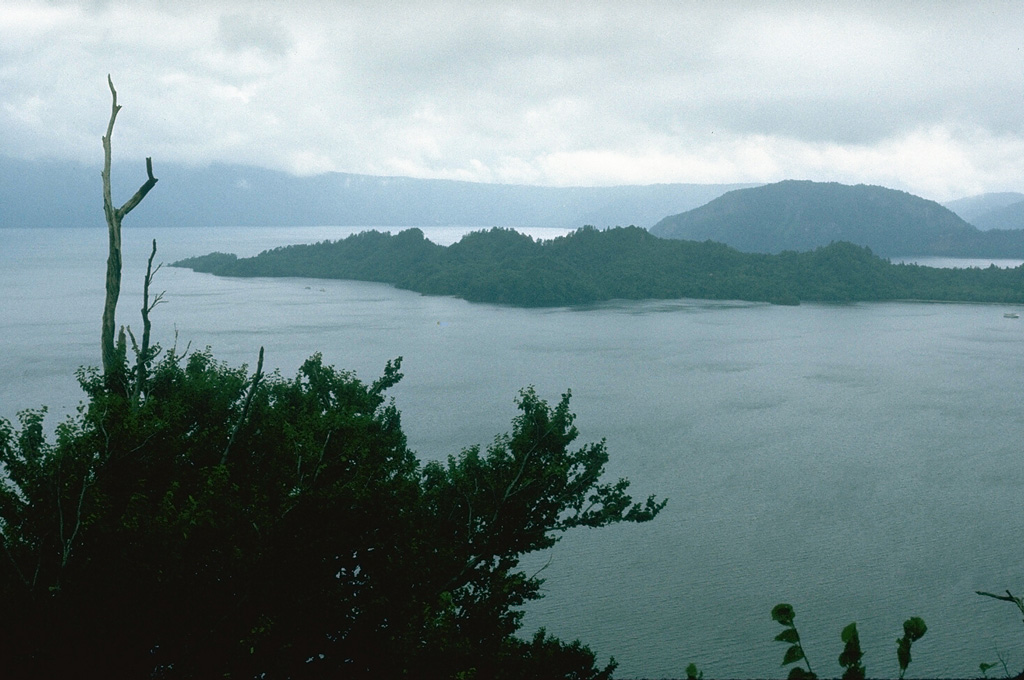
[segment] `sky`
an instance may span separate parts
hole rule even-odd
[[[106,75],[111,74],[121,106],[114,133],[114,157],[202,166],[217,162],[255,165],[305,176],[329,171],[554,186],[597,186],[623,184],[771,182],[792,179],[877,184],[944,201],[984,192],[1024,190],[1024,2],[727,2],[557,2],[307,1],[267,2],[225,0],[0,2],[0,155],[99,164],[111,104]]]

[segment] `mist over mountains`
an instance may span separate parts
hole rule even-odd
[[[198,169],[154,160],[154,173],[160,184],[131,215],[132,226],[504,226],[577,228],[589,224],[600,227],[623,225],[649,227],[666,215],[689,210],[743,184],[664,184],[602,187],[544,187],[330,173],[307,177],[242,165],[212,165]],[[0,157],[0,226],[37,227],[103,226],[100,168],[69,163],[18,160]],[[144,163],[116,164],[111,168],[115,203],[120,204],[131,196],[145,178]]]

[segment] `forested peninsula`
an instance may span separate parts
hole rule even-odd
[[[276,248],[247,259],[219,252],[175,262],[171,265],[223,276],[332,278],[382,282],[424,294],[456,296],[470,301],[532,307],[581,305],[616,299],[725,299],[790,304],[806,301],[841,302],[908,299],[942,301],[1024,303],[1024,267],[943,269],[889,262],[865,248],[841,241],[810,251],[773,254],[742,253],[724,244],[659,238],[638,227],[601,230],[587,226],[560,238],[541,241],[510,229],[495,228],[468,234],[452,246],[441,246],[428,241],[416,227],[394,234],[369,230],[341,240]]]

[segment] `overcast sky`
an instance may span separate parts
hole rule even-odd
[[[791,178],[881,184],[940,201],[988,191],[1024,191],[1024,2],[707,2],[348,2],[342,1],[238,2],[227,0],[32,2],[0,0],[0,154],[24,158],[60,158],[98,164],[111,101],[105,75],[111,73],[122,105],[114,135],[115,158],[198,164],[221,162],[252,164],[306,175],[328,171],[564,186],[688,182],[768,182]]]

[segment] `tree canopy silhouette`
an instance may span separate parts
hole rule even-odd
[[[441,461],[422,463],[408,446],[397,407],[385,394],[401,379],[401,358],[387,363],[381,377],[368,384],[312,355],[291,379],[263,371],[263,350],[254,374],[216,361],[209,350],[192,352],[149,345],[149,293],[155,242],[146,275],[143,308],[145,338],[134,362],[128,361],[123,332],[114,353],[108,353],[108,312],[121,282],[109,276],[103,331],[103,370],[83,368],[77,374],[87,400],[48,437],[44,424],[45,408],[21,411],[17,427],[0,418],[0,598],[6,609],[0,624],[0,657],[5,678],[75,677],[400,678],[609,677],[615,662],[598,669],[593,652],[578,642],[567,644],[539,630],[529,641],[518,638],[524,602],[540,597],[541,579],[520,569],[522,556],[551,547],[566,530],[654,519],[666,501],[633,501],[627,480],[603,480],[608,453],[603,442],[572,448],[577,435],[567,393],[552,407],[528,387],[518,395],[519,417],[484,450],[474,445]],[[118,108],[115,102],[104,146],[108,159],[110,131]],[[119,263],[120,247],[112,236],[109,249]]]

